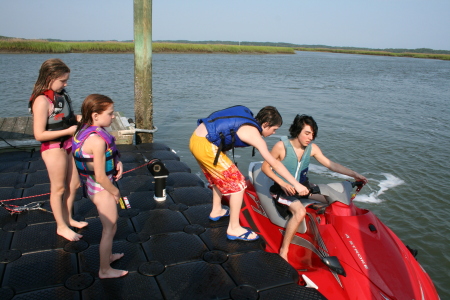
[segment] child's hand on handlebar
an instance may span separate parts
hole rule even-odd
[[[289,196],[292,196],[296,194],[296,190],[295,189],[292,185],[288,183],[284,183],[281,187],[284,193]]]
[[[310,194],[310,192],[308,188],[307,188],[303,185],[299,183],[297,183],[295,189],[300,196],[305,196],[309,194]]]

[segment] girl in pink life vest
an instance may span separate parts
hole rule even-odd
[[[72,109],[70,99],[64,89],[69,79],[70,69],[59,59],[49,59],[42,64],[29,103],[29,108],[33,115],[33,128],[35,139],[41,142],[41,156],[47,168],[50,181],[50,204],[55,218],[57,234],[71,241],[78,241],[82,236],[74,231],[69,227],[83,228],[88,222],[78,222],[72,218],[72,209],[76,191],[80,184],[71,151],[71,138],[76,129],[77,118]]]
[[[114,269],[109,265],[114,261],[120,259],[125,254],[121,253],[112,254],[112,247],[113,239],[117,229],[117,221],[118,217],[117,204],[121,196],[119,190],[113,183],[114,177],[116,181],[121,178],[123,171],[122,163],[118,159],[118,152],[115,145],[114,137],[107,132],[104,128],[110,126],[114,117],[114,108],[113,101],[107,96],[96,94],[91,94],[84,101],[81,108],[82,117],[72,143],[72,149],[78,171],[83,179],[89,197],[96,206],[103,227],[102,236],[99,246],[100,262],[99,278],[117,278],[126,275],[129,271]]]

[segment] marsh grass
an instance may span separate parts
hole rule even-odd
[[[0,49],[4,52],[16,52],[39,53],[55,53],[100,52],[115,53],[132,52],[134,51],[134,47],[133,43],[109,42],[52,42],[35,40],[37,41],[11,41],[8,40],[4,41],[0,41]]]
[[[204,44],[184,43],[154,42],[151,49],[155,53],[219,53],[242,54],[293,54],[297,51],[307,51],[371,55],[420,58],[450,60],[450,54],[419,53],[379,51],[373,50],[360,50],[344,49],[326,48],[286,47],[264,46],[235,45],[221,44]],[[19,53],[134,53],[134,42],[117,42],[113,41],[107,42],[76,42],[36,40],[28,40],[10,38],[6,39],[0,39],[0,52]]]
[[[0,51],[4,52],[51,53],[134,53],[134,43],[130,42],[58,42],[38,41],[0,40]],[[295,54],[294,48],[281,47],[259,46],[245,46],[212,44],[192,44],[170,43],[152,43],[152,49],[154,53],[176,52],[181,53],[233,53],[237,54],[241,53],[270,54]]]
[[[259,46],[244,46],[234,45],[212,44],[192,44],[170,43],[153,43],[153,51],[157,53],[158,52],[179,52],[181,53],[186,52],[209,53],[233,53],[237,54],[242,53],[271,54],[294,54],[295,52],[293,48],[283,47]]]
[[[383,51],[358,50],[339,49],[317,48],[293,48],[297,51],[301,51],[324,52],[339,53],[352,54],[369,55],[386,56],[403,57],[420,58],[435,59],[446,60],[450,60],[450,54],[443,54],[421,53],[412,53],[406,52],[402,53],[398,53]]]

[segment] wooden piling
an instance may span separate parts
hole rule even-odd
[[[135,110],[135,120],[136,128],[143,129],[153,129],[153,113],[152,90],[152,0],[134,0],[134,45],[135,49],[134,58],[134,88],[135,100],[134,104]],[[146,143],[153,142],[153,133],[136,133],[136,143]]]

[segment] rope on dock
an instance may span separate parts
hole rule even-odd
[[[11,204],[5,204],[4,202],[16,201],[24,199],[28,199],[43,196],[49,195],[52,193],[48,192],[50,193],[47,193],[36,195],[17,198],[13,198],[4,200],[0,200],[0,206],[5,208],[7,210],[12,214],[17,213],[21,213],[22,211],[33,210],[41,210],[46,211],[52,213],[52,212],[41,207],[46,202],[42,201],[38,201],[34,202],[24,205],[20,206]],[[133,171],[143,167],[153,162],[156,159],[152,159],[137,167],[124,172],[121,174],[125,174]]]
[[[142,165],[135,168],[131,169],[127,171],[125,171],[121,174],[125,174],[135,170],[143,167],[153,162],[155,159],[154,159],[150,161],[148,161]]]
[[[42,205],[46,202],[42,201],[35,201],[37,202],[32,202],[28,204],[20,206],[9,204],[4,204],[2,201],[0,206],[4,207],[5,209],[9,211],[11,215],[25,211],[38,210],[40,210],[51,213],[53,212],[43,208]],[[19,200],[17,199],[12,199],[15,200]]]

